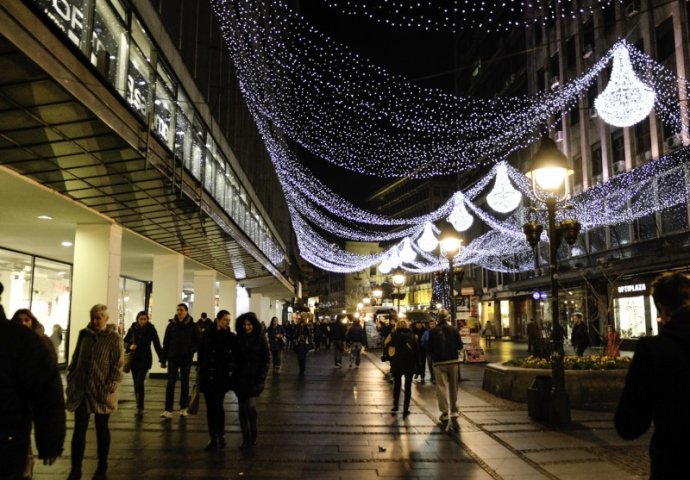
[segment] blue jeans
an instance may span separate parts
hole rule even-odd
[[[169,360],[167,363],[167,380],[165,404],[165,411],[172,411],[176,383],[178,378],[178,370],[179,370],[181,386],[180,399],[179,405],[181,409],[186,408],[189,394],[189,380],[191,365],[191,361],[179,361]]]

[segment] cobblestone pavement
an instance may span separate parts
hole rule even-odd
[[[297,377],[296,357],[286,353],[282,375],[269,376],[266,390],[259,400],[259,441],[256,447],[245,451],[238,448],[240,439],[234,394],[228,394],[226,401],[227,448],[212,452],[202,451],[207,440],[204,401],[198,415],[183,418],[176,413],[171,420],[160,420],[166,381],[157,378],[147,380],[146,414],[142,420],[135,419],[132,383],[129,375],[122,386],[120,408],[111,418],[112,441],[109,478],[186,479],[437,479],[441,478],[484,479],[588,479],[603,476],[618,479],[646,479],[648,436],[634,442],[621,441],[612,428],[612,412],[572,411],[574,426],[560,431],[530,420],[525,405],[500,399],[481,390],[483,364],[463,365],[459,396],[461,413],[456,431],[446,433],[435,422],[437,414],[434,385],[414,383],[412,414],[407,418],[390,415],[391,385],[383,376],[388,364],[382,364],[376,351],[364,354],[360,368],[333,368],[331,352],[323,351],[310,354],[305,378]],[[68,413],[68,432],[65,454],[52,468],[37,464],[34,479],[65,479],[69,471],[69,442],[72,432],[72,415]],[[501,361],[524,352],[524,343],[496,342],[487,353],[490,360]],[[95,433],[91,424],[84,466],[84,478],[90,478],[96,463]]]

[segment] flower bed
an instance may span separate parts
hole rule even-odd
[[[626,356],[617,358],[605,356],[590,355],[581,357],[573,356],[564,356],[564,366],[565,370],[606,370],[627,369],[632,358]],[[507,361],[503,365],[522,368],[541,369],[551,369],[551,360],[532,356],[529,357]]]
[[[616,405],[623,388],[630,358],[613,359],[606,357],[566,357],[568,366],[565,371],[566,390],[569,396],[571,406],[578,408],[611,408]],[[549,360],[528,357],[527,359],[512,361],[505,364],[493,363],[485,366],[482,389],[500,397],[519,402],[527,402],[527,392],[537,376],[550,375],[551,364]],[[514,366],[509,363],[517,363],[524,366]]]

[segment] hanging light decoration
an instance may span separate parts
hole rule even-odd
[[[430,221],[424,224],[424,229],[422,234],[416,242],[422,251],[429,252],[435,249],[438,244],[438,241],[434,234],[433,227]]]
[[[656,95],[653,89],[638,79],[632,67],[628,50],[625,44],[619,44],[613,54],[613,65],[610,80],[603,92],[596,98],[594,104],[598,114],[606,123],[618,127],[629,127],[641,121],[648,116],[654,106]]]
[[[385,275],[389,273],[392,269],[393,268],[388,260],[389,259],[384,259],[380,264],[378,268],[381,273]]]
[[[508,176],[506,165],[503,161],[497,167],[494,187],[487,196],[487,202],[492,209],[500,213],[509,213],[519,206],[522,199],[522,194],[513,187]]]
[[[470,228],[474,220],[473,216],[469,214],[466,208],[464,199],[461,193],[457,192],[454,196],[454,207],[447,219],[458,232],[465,231]]]
[[[399,256],[402,262],[407,263],[411,263],[416,259],[417,255],[413,249],[411,245],[409,237],[405,237],[402,242],[402,246],[401,247]]]

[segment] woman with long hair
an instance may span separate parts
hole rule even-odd
[[[130,327],[124,339],[125,350],[134,353],[134,358],[131,365],[131,371],[133,379],[136,403],[137,408],[136,413],[137,418],[143,417],[145,392],[144,383],[148,372],[152,366],[152,360],[151,345],[153,344],[160,362],[162,355],[162,349],[159,337],[156,328],[149,320],[148,314],[144,311],[140,311],[136,316],[136,320]]]
[[[82,473],[82,464],[86,442],[86,434],[91,414],[95,415],[98,464],[93,480],[102,480],[106,478],[111,437],[108,425],[110,414],[117,410],[119,393],[119,386],[122,379],[123,355],[123,343],[114,326],[108,324],[109,317],[106,305],[96,304],[90,310],[90,320],[88,326],[80,331],[72,359],[67,369],[66,409],[74,414],[74,428],[71,445],[71,470],[67,480],[80,480]]]
[[[270,325],[267,330],[267,334],[272,361],[273,369],[273,373],[277,375],[280,374],[282,352],[285,346],[285,331],[282,326],[278,322],[278,317],[272,317]]]
[[[403,417],[407,417],[410,414],[411,388],[413,376],[420,369],[418,364],[419,360],[419,350],[416,337],[410,328],[406,319],[399,319],[390,335],[385,339],[384,346],[390,359],[391,369],[391,374],[394,380],[393,397],[393,406],[391,410],[391,415],[396,415],[399,409],[399,401],[402,384],[402,377],[405,376],[405,388],[403,408]]]
[[[265,335],[262,334],[260,323],[254,312],[248,312],[237,317],[235,324],[237,339],[233,353],[234,367],[231,378],[232,388],[237,396],[239,413],[239,422],[241,427],[243,439],[240,448],[246,448],[257,444],[257,422],[256,399],[264,390],[269,364],[269,350]]]
[[[229,329],[231,318],[230,313],[226,310],[220,310],[211,326],[206,328],[203,333],[198,354],[198,361],[199,369],[198,373],[199,391],[204,394],[207,410],[207,422],[210,440],[203,449],[207,451],[225,447],[225,413],[223,405],[226,393],[230,390],[230,376],[232,369],[232,353],[236,337]]]

